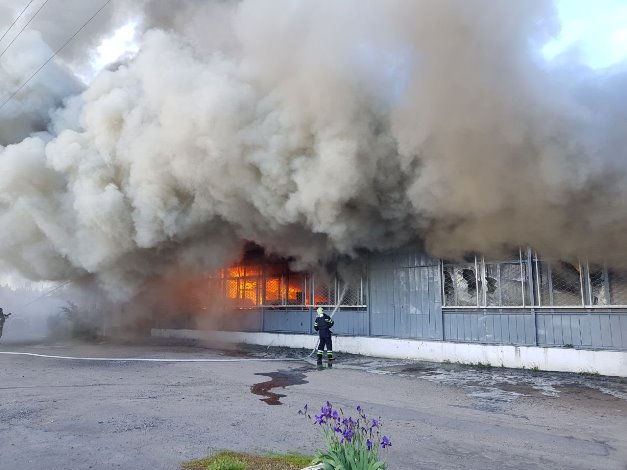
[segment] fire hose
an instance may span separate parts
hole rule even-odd
[[[104,362],[137,362],[178,363],[217,363],[240,362],[268,362],[272,361],[291,362],[296,362],[305,361],[316,352],[317,348],[315,345],[310,354],[300,358],[179,358],[118,358],[96,357],[83,357],[52,355],[24,352],[0,351],[0,355],[17,356],[25,356],[55,359],[83,361]],[[348,286],[345,286],[339,299],[333,310],[329,316],[332,318],[338,310],[346,292]]]

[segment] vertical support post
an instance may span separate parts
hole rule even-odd
[[[533,258],[531,249],[527,247],[526,260],[526,272],[525,281],[526,279],[529,294],[528,299],[531,306],[536,306],[535,291],[533,284]]]
[[[480,275],[481,283],[480,282],[481,288],[481,297],[483,307],[487,306],[487,289],[486,274],[485,263],[485,259],[482,255],[480,266],[480,271],[481,271]]]
[[[497,280],[497,284],[496,288],[498,293],[498,297],[497,302],[498,302],[498,306],[502,306],[503,304],[502,280],[502,267],[501,263],[497,263],[496,265],[497,273],[496,272]]]
[[[309,294],[310,296],[308,300],[306,298],[306,303],[309,304],[309,333],[312,334],[313,332],[313,310],[315,297],[314,296],[314,276],[311,272],[308,277],[309,277],[310,290]]]
[[[535,306],[540,304],[540,294],[538,279],[538,272],[537,255],[528,246],[527,251],[527,277],[530,294],[531,311],[533,327],[533,343],[536,347],[538,344],[538,336],[537,313]],[[534,279],[536,283],[536,287],[534,290]],[[534,266],[535,268],[535,277],[534,274]],[[535,267],[534,264],[534,259],[535,261]]]
[[[440,269],[441,291],[441,305],[444,307],[446,304],[445,280],[444,271],[444,265],[442,260],[440,260],[439,263]]]
[[[553,287],[552,268],[552,264],[549,262],[547,262],[548,275],[549,287],[549,300],[550,306],[555,306],[554,295]]]
[[[538,255],[539,254],[535,253],[535,258],[534,262],[535,266],[535,278],[537,294],[537,304],[538,306],[542,306],[542,302],[540,286],[540,275],[539,270]]]
[[[522,260],[522,250],[523,249],[519,248],[519,263],[521,279],[522,304],[523,308],[526,307],[526,296],[525,281],[524,270]]]
[[[441,299],[439,312],[441,329],[440,334],[440,340],[443,341],[445,340],[444,321],[444,315],[443,310],[445,305],[446,299],[444,282],[445,282],[443,262],[442,260],[439,260],[439,265],[440,283],[441,287],[440,291]]]
[[[366,274],[367,275],[366,280],[367,299],[368,301],[366,305],[368,322],[367,323],[367,336],[372,336],[372,307],[371,284],[371,278],[369,274],[370,270],[371,260],[371,255],[368,255],[367,261]]]
[[[605,294],[605,298],[607,305],[612,305],[613,300],[611,295],[610,288],[610,282],[609,280],[610,272],[608,268],[606,263],[604,263],[603,268],[603,274],[604,278],[603,278]]]
[[[586,307],[585,296],[585,289],[586,287],[584,283],[583,268],[580,259],[578,259],[578,265],[580,277],[580,288],[581,296],[582,306]]]
[[[261,316],[261,331],[264,332],[265,328],[265,310],[264,306],[266,303],[266,267],[264,263],[261,267],[261,300],[260,304]]]
[[[360,275],[360,284],[359,299],[359,303],[360,305],[364,305],[365,304],[364,300],[363,291],[363,272],[362,270],[362,275]]]
[[[455,266],[453,266],[452,271],[452,281],[453,285],[454,301],[454,306],[459,306],[459,286],[457,280],[457,276],[458,272]]]
[[[475,266],[475,278],[476,286],[475,284],[476,296],[476,306],[478,307],[480,306],[479,287],[480,283],[479,276],[479,270],[477,261],[477,257],[475,255],[475,262],[474,260]]]

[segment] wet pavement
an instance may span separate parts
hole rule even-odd
[[[298,369],[261,373],[255,373],[255,375],[269,377],[270,380],[254,384],[250,388],[252,393],[264,397],[259,399],[269,405],[282,405],[280,399],[286,397],[286,395],[272,392],[271,390],[279,388],[284,389],[289,386],[306,384],[309,382],[305,378],[309,368]]]
[[[507,412],[516,400],[534,399],[547,400],[565,398],[575,401],[592,399],[598,407],[616,408],[627,410],[627,378],[609,377],[587,374],[576,374],[463,365],[448,363],[435,363],[420,361],[374,358],[352,355],[340,355],[334,364],[334,368],[358,370],[373,374],[422,379],[438,384],[455,387],[461,390],[472,400],[470,406],[479,410],[495,412]],[[265,348],[248,346],[245,350],[249,357],[296,358],[307,356],[308,351],[284,348]],[[284,388],[297,383],[290,383],[290,374],[275,372],[279,378],[273,383],[275,387]],[[306,359],[311,366],[299,370],[299,376],[308,371],[315,372],[314,361],[310,358]]]
[[[390,470],[399,469],[615,469],[627,469],[627,380],[618,378],[381,359],[340,354],[332,369],[318,370],[309,350],[252,347],[229,351],[211,349],[198,344],[151,341],[143,343],[61,344],[0,344],[0,349],[62,356],[239,360],[235,362],[185,362],[171,363],[123,361],[92,362],[23,356],[0,356],[0,468],[30,470],[132,468],[136,470],[176,469],[183,460],[204,456],[213,450],[263,451],[312,453],[321,443],[320,431],[296,413],[307,403],[313,410],[328,400],[348,411],[360,405],[370,414],[383,417],[385,433],[391,435],[394,445],[385,453]]]

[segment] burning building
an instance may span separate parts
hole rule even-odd
[[[211,312],[199,313],[196,322],[178,326],[194,328],[204,316],[226,311],[230,322],[212,323],[213,328],[286,334],[312,333],[316,306],[337,308],[334,331],[341,336],[399,338],[432,341],[502,345],[586,348],[616,350],[626,350],[627,304],[627,272],[610,269],[604,265],[593,265],[584,259],[567,261],[543,259],[530,249],[521,250],[505,260],[489,260],[482,256],[472,256],[455,262],[429,257],[418,247],[364,255],[356,263],[360,267],[345,279],[338,273],[293,272],[286,261],[263,257],[263,251],[248,252],[240,264],[216,271],[206,281],[203,288],[213,299]]]
[[[542,56],[543,47],[559,35],[560,21],[553,1],[470,0],[466,1],[329,1],[259,0],[186,2],[184,6],[161,0],[107,2],[102,8],[82,0],[65,1],[63,17],[46,4],[22,17],[12,1],[0,0],[0,22],[7,30],[0,71],[0,159],[0,222],[11,229],[0,233],[0,266],[25,278],[93,285],[118,304],[150,299],[151,285],[178,292],[160,308],[186,317],[200,310],[226,312],[217,326],[236,316],[241,329],[309,333],[313,305],[339,305],[335,332],[362,337],[390,337],[497,344],[554,345],[625,349],[624,269],[627,265],[627,199],[626,64],[619,62],[601,72],[579,62],[573,50],[550,62]],[[90,53],[122,24],[133,26],[135,51],[85,76]],[[245,252],[249,242],[263,249],[263,256]]]

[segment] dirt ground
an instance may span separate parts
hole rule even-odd
[[[621,379],[579,375],[465,367],[455,365],[341,356],[333,369],[317,370],[313,362],[283,360],[302,356],[302,351],[263,348],[226,352],[198,346],[149,342],[141,344],[0,344],[0,351],[29,352],[61,356],[104,357],[255,359],[268,358],[281,360],[233,362],[147,362],[113,361],[96,362],[0,354],[0,470],[107,469],[117,468],[139,470],[174,469],[184,460],[203,456],[214,450],[313,452],[321,440],[317,429],[296,412],[306,403],[315,408],[328,400],[346,410],[361,405],[370,414],[384,418],[384,431],[392,437],[393,446],[385,453],[390,469],[627,469],[627,384]]]

